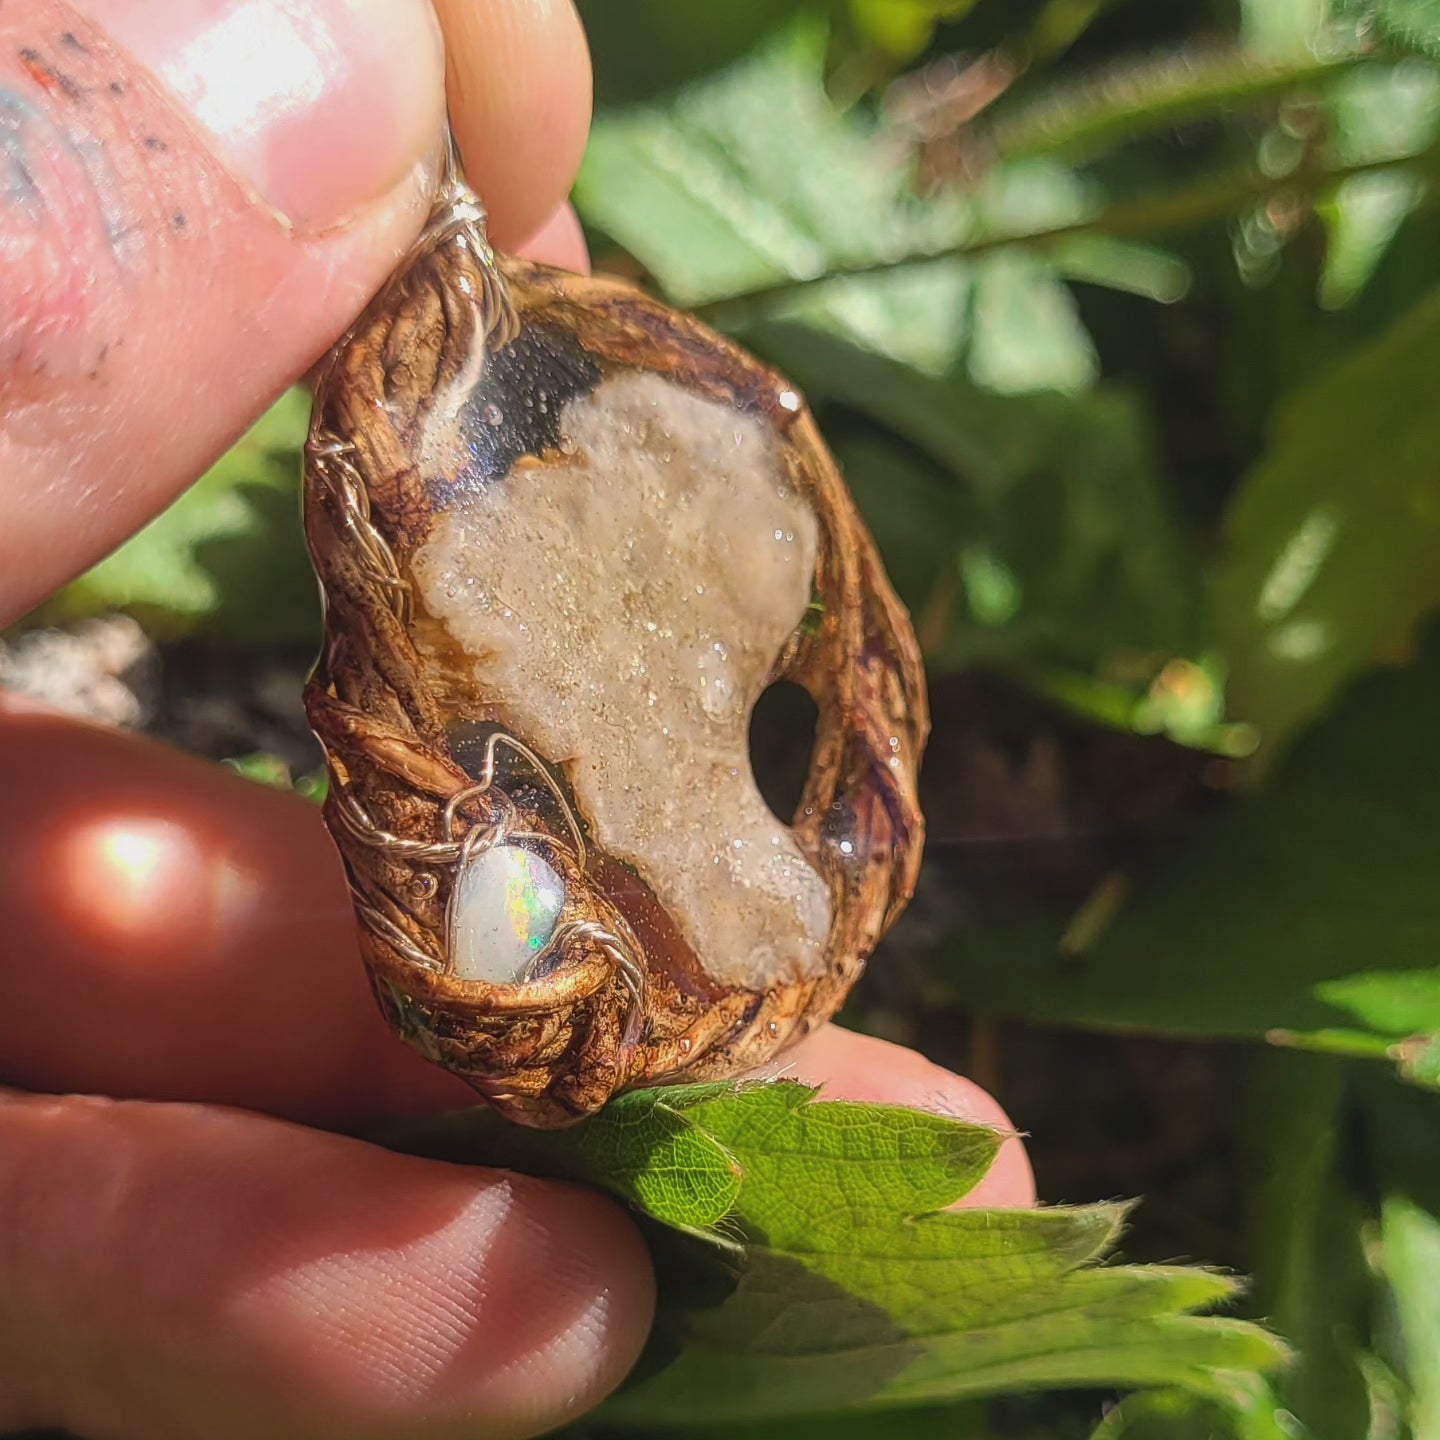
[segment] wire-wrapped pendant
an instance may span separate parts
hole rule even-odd
[[[328,359],[318,385],[306,473],[306,531],[326,600],[325,651],[306,694],[310,719],[330,758],[326,820],[346,863],[373,988],[395,1030],[518,1122],[553,1127],[593,1112],[621,1089],[678,1079],[718,1079],[753,1067],[833,1013],[913,889],[923,835],[914,782],[928,721],[921,663],[908,619],[801,398],[784,380],[694,320],[623,284],[493,255],[475,197],[453,180],[411,256]],[[757,696],[778,678],[802,684],[820,710],[808,781],[792,824],[771,815],[751,776],[747,729]]]

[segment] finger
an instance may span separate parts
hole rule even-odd
[[[592,1406],[624,1377],[645,1340],[653,1308],[653,1284],[644,1242],[619,1210],[596,1194],[557,1184],[403,1157],[347,1140],[232,1111],[87,1100],[0,1099],[0,1428],[57,1424],[80,1434],[152,1440],[201,1435],[222,1440],[284,1435],[289,1440],[529,1436],[550,1430]]]
[[[1036,1199],[1034,1178],[1024,1146],[1005,1111],[994,1098],[974,1083],[934,1064],[913,1050],[831,1025],[822,1027],[782,1057],[795,1079],[822,1085],[821,1099],[838,1099],[898,1105],[941,1113],[998,1130],[1007,1136],[987,1174],[960,1202],[965,1208],[1005,1208],[1034,1206]]]
[[[343,1125],[462,1106],[474,1100],[469,1088],[418,1057],[389,1033],[368,992],[343,873],[315,807],[146,741],[0,701],[0,867],[0,1078],[26,1089],[225,1102],[316,1123]],[[976,1087],[900,1048],[827,1027],[782,1058],[806,1080],[825,1082],[827,1095],[933,1107],[1010,1131],[1005,1114]],[[1008,1142],[972,1201],[1000,1206],[1032,1203],[1033,1187],[1020,1143]]]
[[[590,268],[588,250],[581,225],[575,211],[568,203],[559,207],[519,250],[526,258],[580,273],[588,273]]]
[[[436,28],[423,0],[385,0],[362,10],[339,0],[88,0],[80,14],[55,0],[26,0],[0,8],[0,82],[8,184],[0,188],[0,293],[19,298],[0,339],[0,620],[23,609],[69,573],[99,556],[188,481],[287,380],[309,364],[378,285],[421,219],[421,163],[434,147],[441,110],[441,55]]]
[[[315,807],[160,746],[43,712],[17,712],[0,708],[0,912],[0,1080],[29,1089],[199,1100],[244,1106],[315,1123],[349,1125],[381,1116],[470,1103],[469,1089],[421,1059],[389,1034],[367,989],[344,874]]]
[[[489,211],[492,239],[502,248],[511,249],[532,234],[563,201],[578,168],[588,132],[591,109],[591,81],[588,48],[571,0],[434,0],[446,36],[448,93],[454,129],[469,175]]]
[[[427,0],[88,0],[79,15],[58,0],[23,0],[0,7],[0,290],[11,302],[0,321],[0,624],[104,553],[197,475],[283,386],[310,366],[375,292],[421,224],[444,105],[440,36]],[[577,92],[573,103],[548,81],[528,87],[504,68],[545,63],[546,6],[496,0],[482,8],[498,28],[494,47],[470,37],[461,68],[473,91],[487,94],[482,119],[495,132],[477,150],[476,184],[491,192],[497,233],[527,233],[560,202],[574,164],[567,155],[525,151],[524,173],[509,168],[502,137],[562,130],[587,113],[586,82],[563,64],[553,71]],[[502,167],[496,186],[486,184],[488,163]]]

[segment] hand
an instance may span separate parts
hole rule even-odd
[[[578,1188],[396,1156],[344,1136],[365,1122],[472,1103],[469,1090],[415,1057],[386,1032],[365,987],[343,875],[314,808],[134,738],[10,703],[0,706],[0,1079],[17,1089],[0,1095],[0,1428],[55,1423],[94,1439],[537,1434],[587,1409],[623,1378],[646,1337],[654,1293],[644,1244],[618,1207]],[[160,509],[341,333],[421,225],[443,107],[442,46],[425,0],[8,0],[0,17],[0,621],[13,619]],[[578,228],[563,203],[588,127],[589,74],[584,42],[569,0],[449,0],[443,4],[458,135],[500,243],[572,267],[585,263]],[[885,1043],[826,1029],[792,1054],[790,1072],[841,1095],[923,1105],[1010,1128],[996,1104],[969,1083]],[[1022,1206],[1034,1198],[1023,1149],[1013,1140],[970,1202]]]

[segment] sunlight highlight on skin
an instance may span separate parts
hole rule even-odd
[[[157,816],[104,817],[67,829],[54,843],[54,869],[60,902],[71,927],[105,950],[114,949],[127,967],[193,959],[194,949],[174,945],[177,934],[208,938],[239,922],[261,902],[261,878],[204,843],[183,824]]]

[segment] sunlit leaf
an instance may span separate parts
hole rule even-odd
[[[1440,412],[1433,402],[1433,377],[1440,372],[1440,293],[1433,293],[1392,328],[1291,396],[1272,425],[1269,450],[1242,484],[1225,519],[1225,553],[1213,587],[1213,629],[1231,666],[1232,713],[1259,727],[1265,759],[1277,757],[1295,728],[1324,709],[1339,686],[1362,670],[1405,651],[1417,621],[1440,599],[1434,560],[1440,549]]]
[[[555,1132],[536,1132],[510,1124],[484,1109],[452,1114],[408,1127],[396,1142],[411,1150],[452,1161],[478,1160],[539,1173],[581,1177],[614,1193],[658,1221],[682,1229],[710,1230],[731,1212],[740,1188],[740,1171],[736,1160],[719,1142],[689,1122],[665,1101],[665,1091],[649,1090],[626,1096],[582,1127]]]
[[[1232,1404],[1178,1390],[1145,1391],[1128,1397],[1112,1409],[1090,1440],[1296,1440],[1293,1418],[1287,1416],[1264,1383],[1251,1387]]]
[[[893,60],[904,63],[920,55],[929,43],[941,19],[953,20],[961,18],[973,8],[977,0],[848,0],[848,11],[852,24],[860,35],[883,51]]]
[[[873,121],[838,110],[823,84],[823,33],[808,25],[787,33],[717,76],[681,91],[669,104],[610,112],[598,121],[575,193],[582,215],[641,260],[672,299],[686,306],[702,305],[942,250],[982,227],[1004,230],[1065,223],[1083,213],[1091,201],[1065,167],[1043,161],[999,171],[976,189],[922,196],[914,189],[914,163],[901,140]],[[829,329],[864,347],[931,371],[942,370],[973,344],[985,379],[1004,389],[1067,388],[1084,384],[1096,369],[1093,350],[1064,287],[1045,262],[996,257],[971,263],[948,258],[835,280],[766,303],[766,312]]]
[[[268,787],[294,793],[317,804],[323,803],[328,789],[328,776],[323,770],[295,776],[286,761],[269,752],[259,751],[226,759],[222,764],[244,778]]]
[[[1240,0],[1241,38],[1247,51],[1259,56],[1284,58],[1313,53],[1330,19],[1331,0]]]
[[[597,1118],[567,1132],[525,1132],[479,1113],[434,1122],[406,1137],[406,1147],[447,1159],[511,1165],[584,1179],[609,1189],[679,1234],[656,1233],[661,1299],[651,1357],[605,1412],[614,1423],[650,1427],[925,1403],[1027,1388],[1172,1384],[1223,1395],[1233,1372],[1255,1375],[1283,1353],[1270,1335],[1240,1321],[1194,1315],[1228,1300],[1233,1282],[1200,1269],[1097,1267],[1123,1218],[1117,1206],[1007,1211],[946,1210],[976,1185],[994,1158],[1001,1137],[986,1129],[924,1112],[850,1103],[816,1103],[810,1088],[779,1082],[747,1086],[683,1086],[622,1096]]]
[[[1367,65],[1346,76],[1333,88],[1328,101],[1333,121],[1335,155],[1340,162],[1347,164],[1418,153],[1433,141],[1440,126],[1440,73],[1427,61],[1411,59],[1396,65]],[[1415,176],[1402,170],[1355,175],[1342,183],[1321,207],[1330,237],[1320,291],[1321,303],[1335,307],[1350,302],[1371,278],[1399,228],[1424,195],[1424,184]]]
[[[1362,17],[1377,29],[1386,38],[1431,54],[1440,54],[1440,0],[1346,0],[1344,7],[1349,14]]]
[[[1381,1209],[1381,1240],[1385,1268],[1398,1313],[1410,1400],[1409,1423],[1416,1440],[1431,1440],[1440,1434],[1440,1215],[1400,1192],[1386,1196]]]
[[[1279,54],[1268,54],[1254,46],[1239,51],[1181,51],[1114,68],[1072,84],[1051,86],[1029,102],[1001,107],[985,134],[1003,160],[1045,155],[1087,160],[1155,131],[1199,119],[1212,120],[1229,113],[1277,101],[1292,92],[1312,93],[1315,86],[1328,86],[1347,73],[1353,61],[1347,56],[1319,59],[1307,48],[1275,41]]]

